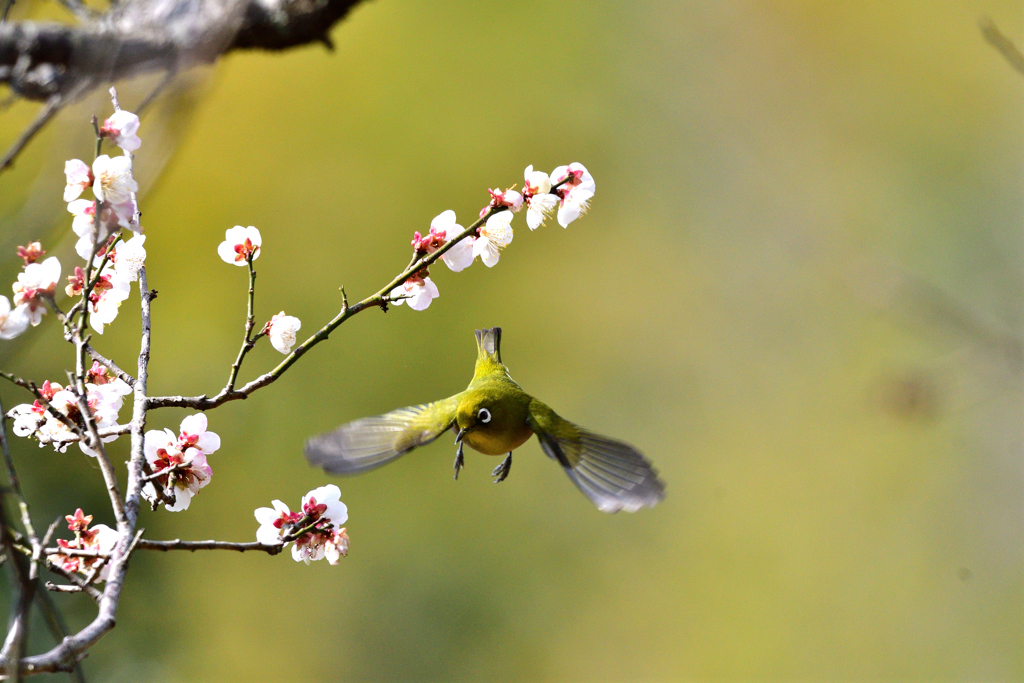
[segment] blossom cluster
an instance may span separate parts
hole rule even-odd
[[[172,499],[174,503],[165,503],[165,509],[174,512],[188,509],[192,499],[200,489],[209,484],[213,473],[206,456],[220,449],[221,442],[218,435],[207,430],[208,422],[205,414],[199,413],[183,418],[177,435],[169,429],[147,431],[144,438],[144,454],[150,470],[150,479],[143,488],[142,495],[155,506],[161,497],[156,487],[160,487],[165,496]]]
[[[97,556],[86,556],[75,553],[56,553],[49,556],[49,561],[69,573],[78,573],[88,576],[95,574],[95,579],[106,581],[110,572],[109,554],[113,551],[118,535],[115,530],[103,524],[99,524],[89,530],[93,517],[84,515],[80,507],[73,515],[65,515],[69,528],[75,536],[74,540],[58,539],[57,544],[62,550],[86,551]]]
[[[136,221],[137,206],[134,196],[138,189],[132,170],[132,158],[129,154],[140,147],[141,141],[137,135],[140,123],[137,115],[120,109],[99,127],[101,137],[109,138],[124,151],[124,155],[113,157],[106,155],[97,156],[91,167],[79,159],[68,160],[65,165],[66,186],[63,199],[68,203],[68,211],[75,216],[72,227],[79,240],[76,246],[77,253],[85,260],[91,259],[99,246],[111,235],[123,228],[141,232],[141,228]],[[91,188],[95,200],[79,199],[86,188]]]
[[[120,229],[125,228],[141,234],[141,228],[135,220],[137,209],[134,194],[138,188],[132,173],[132,158],[127,155],[113,157],[98,155],[91,167],[79,159],[66,161],[64,198],[73,217],[72,229],[79,238],[75,251],[93,267],[85,269],[77,266],[67,279],[66,292],[69,296],[80,296],[88,289],[87,309],[91,327],[99,334],[116,317],[119,306],[128,297],[130,283],[134,281],[145,260],[144,236],[140,234],[120,243]],[[61,278],[62,266],[55,256],[38,262],[45,253],[38,241],[18,248],[18,256],[24,260],[24,269],[13,286],[13,301],[0,295],[0,339],[11,339],[23,333],[30,326],[39,326],[46,309],[46,303],[52,301]],[[141,143],[137,135],[140,119],[130,112],[119,110],[99,127],[101,136],[112,140],[127,153],[137,149]],[[93,192],[94,200],[79,198],[88,187]]]
[[[68,423],[74,424],[81,431],[85,429],[84,419],[76,391],[71,387],[66,388],[55,382],[45,381],[38,391],[49,407],[38,399],[31,404],[21,404],[13,407],[7,414],[13,421],[13,432],[20,437],[35,436],[42,444],[49,442],[58,452],[65,452],[75,434]],[[118,427],[117,420],[125,396],[132,392],[128,384],[112,374],[106,367],[95,361],[87,373],[85,405],[99,430]],[[83,452],[95,458],[98,453],[83,441],[79,441],[79,446]],[[101,437],[102,442],[109,442],[117,439],[117,434]],[[58,417],[54,413],[61,415],[65,420]]]
[[[345,528],[341,526],[348,520],[347,506],[340,501],[340,489],[334,485],[327,485],[310,491],[302,498],[300,509],[293,512],[280,500],[272,501],[273,508],[262,507],[255,510],[254,515],[260,525],[256,533],[257,540],[265,545],[286,544],[293,541],[292,556],[295,561],[311,562],[326,558],[329,564],[334,565],[348,553],[349,539]]]
[[[470,266],[478,257],[489,268],[499,263],[501,251],[513,241],[512,216],[525,207],[527,225],[532,230],[539,228],[556,208],[558,224],[566,227],[586,212],[595,191],[595,180],[581,163],[557,167],[550,175],[529,166],[525,169],[523,191],[491,189],[491,202],[480,211],[480,218],[490,215],[482,225],[442,254],[441,259],[454,272],[459,272]],[[417,254],[426,255],[434,253],[463,234],[466,229],[457,223],[455,211],[447,210],[434,218],[426,235],[415,231],[412,244]],[[422,269],[390,292],[389,300],[396,305],[407,303],[413,310],[425,310],[439,294],[438,288],[430,278],[428,269]]]

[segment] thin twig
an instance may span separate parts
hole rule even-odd
[[[184,407],[199,410],[209,410],[229,401],[245,399],[253,392],[274,382],[293,364],[312,347],[327,339],[334,330],[348,319],[365,310],[377,307],[385,307],[390,300],[390,293],[410,277],[433,264],[460,241],[476,234],[477,229],[491,216],[507,207],[492,207],[458,236],[429,255],[415,255],[405,270],[384,287],[374,294],[351,306],[345,304],[340,312],[328,323],[297,347],[274,369],[236,390],[223,390],[211,399],[204,395],[195,397],[173,396],[152,397],[148,400],[149,408]]]
[[[251,336],[255,321],[254,312],[254,291],[256,276],[253,264],[254,254],[249,254],[246,259],[248,268],[249,278],[247,313],[243,341],[235,361],[231,367],[228,380],[222,393],[229,393],[234,390],[236,380],[243,361],[246,355],[255,345],[255,340]]]
[[[47,569],[52,573],[56,574],[80,587],[84,593],[88,595],[98,603],[102,597],[102,593],[94,587],[86,583],[84,579],[73,573],[68,572],[58,565],[54,564],[48,564]]]
[[[163,551],[178,550],[194,551],[203,550],[232,550],[240,552],[251,551],[260,551],[275,555],[280,553],[285,544],[265,544],[257,542],[236,543],[232,542],[210,540],[204,541],[160,540],[141,539],[138,544],[138,549]]]

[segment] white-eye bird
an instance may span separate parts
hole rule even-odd
[[[476,330],[478,353],[473,380],[464,392],[432,403],[398,409],[382,415],[360,419],[308,440],[305,450],[309,462],[333,474],[353,475],[379,467],[422,445],[432,442],[449,429],[456,429],[457,452],[454,465],[456,480],[464,463],[463,446],[467,445],[482,454],[507,456],[492,472],[497,484],[508,476],[512,462],[512,452],[535,434],[546,454],[559,463],[572,481],[601,510],[607,512],[634,511],[655,505],[664,498],[664,485],[650,463],[632,446],[592,433],[558,416],[551,408],[523,391],[510,376],[500,357],[501,328]]]

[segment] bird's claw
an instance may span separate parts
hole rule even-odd
[[[505,480],[510,472],[512,461],[512,454],[510,451],[505,459],[492,471],[492,476],[495,476],[494,483],[496,484]]]
[[[463,444],[459,443],[454,463],[454,480],[457,481],[460,471],[464,466]]]

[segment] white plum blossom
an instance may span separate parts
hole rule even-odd
[[[63,198],[65,202],[70,202],[78,198],[86,188],[92,185],[94,180],[90,167],[84,162],[78,159],[73,159],[65,162],[66,185]]]
[[[287,534],[286,524],[297,522],[301,517],[301,513],[295,513],[294,518],[288,507],[281,500],[272,500],[273,508],[257,508],[254,513],[256,520],[261,524],[256,533],[257,541],[267,545],[273,545],[281,542],[281,538]]]
[[[88,307],[90,312],[89,319],[89,324],[97,333],[102,334],[105,326],[113,322],[117,315],[122,302],[129,297],[129,281],[114,275],[102,275],[93,290]]]
[[[24,271],[18,277],[18,281],[13,284],[14,300],[15,307],[26,307],[22,310],[34,327],[40,324],[42,316],[45,312],[44,299],[53,295],[57,283],[60,279],[61,271],[61,266],[57,257],[51,257],[40,263],[33,263],[26,266]]]
[[[118,110],[112,116],[105,120],[100,130],[101,135],[110,139],[125,152],[132,152],[139,148],[142,140],[136,135],[140,125],[139,116],[124,110]]]
[[[559,198],[553,194],[538,194],[531,198],[529,204],[526,217],[528,227],[532,230],[534,230],[543,225],[546,219],[559,202]]]
[[[260,525],[256,533],[257,541],[267,545],[287,543],[286,538],[300,531],[305,531],[294,540],[292,555],[294,560],[309,563],[326,557],[331,565],[336,564],[341,556],[347,555],[349,540],[345,529],[340,526],[348,520],[347,506],[340,501],[340,491],[336,485],[328,485],[309,492],[303,497],[300,510],[293,513],[281,500],[274,500],[271,508],[257,508],[253,514]]]
[[[212,470],[209,466],[203,453],[195,448],[186,448],[184,452],[177,449],[175,435],[169,430],[159,431],[153,430],[146,433],[145,440],[145,456],[153,473],[163,473],[153,481],[147,482],[142,491],[143,497],[153,503],[159,499],[154,485],[160,485],[165,491],[169,490],[175,502],[164,506],[166,510],[174,512],[188,509],[192,497],[208,484],[212,476]]]
[[[474,238],[468,237],[456,244],[443,255],[442,259],[452,272],[460,272],[472,264],[474,260],[473,244]]]
[[[250,256],[253,261],[260,256],[261,236],[258,229],[252,226],[246,227],[236,226],[225,231],[225,241],[218,246],[218,254],[227,263],[239,266],[245,266]]]
[[[115,271],[118,276],[128,282],[135,282],[138,278],[138,272],[144,265],[147,254],[144,245],[146,235],[139,234],[126,241],[117,244],[111,252],[109,260],[114,264]]]
[[[138,186],[132,175],[132,162],[130,157],[124,156],[111,157],[107,155],[99,155],[93,163],[92,170],[94,178],[93,191],[96,199],[114,207],[122,206],[131,202],[131,194],[138,191]]]
[[[473,256],[479,256],[484,264],[489,267],[496,265],[499,259],[501,250],[510,244],[513,238],[513,231],[510,225],[513,217],[511,211],[503,211],[491,216],[479,231],[479,236],[473,242]]]
[[[452,241],[464,232],[465,228],[456,222],[456,215],[454,211],[448,210],[436,217],[431,223],[430,235],[439,243],[427,252],[431,253],[442,245]],[[442,259],[449,269],[455,272],[460,272],[471,264],[473,260],[472,249],[472,237],[467,237],[455,245],[442,255]]]
[[[301,327],[301,322],[297,317],[285,315],[284,310],[272,317],[264,328],[269,337],[272,347],[283,354],[289,354],[297,339],[297,332]]]
[[[219,435],[208,430],[208,420],[205,413],[197,413],[183,419],[180,425],[179,445],[183,447],[195,447],[207,455],[211,454],[220,448],[221,442]]]
[[[154,502],[158,500],[156,485],[171,494],[175,502],[164,507],[169,511],[174,512],[188,509],[193,496],[210,482],[212,471],[205,456],[220,448],[220,439],[217,434],[207,431],[207,417],[201,413],[186,417],[182,422],[177,436],[170,430],[152,430],[146,433],[144,443],[144,453],[152,474],[160,474],[144,486],[142,493],[147,500]]]
[[[349,538],[344,527],[334,531],[326,540],[324,545],[325,549],[324,555],[330,565],[337,565],[341,556],[347,556],[349,545]]]
[[[575,162],[567,166],[560,166],[551,173],[551,181],[553,185],[566,181],[556,190],[561,201],[558,211],[558,222],[564,228],[588,210],[590,200],[594,197],[596,187],[593,177],[582,164]]]
[[[489,189],[488,191],[491,196],[491,200],[489,204],[480,211],[480,217],[482,217],[493,207],[505,207],[514,212],[518,212],[522,207],[524,200],[524,195],[511,188],[503,191],[498,189]]]
[[[90,326],[99,334],[103,333],[105,325],[110,324],[116,318],[121,303],[128,298],[130,291],[130,285],[129,280],[118,273],[113,265],[108,262],[96,280],[92,290],[89,295],[88,308],[90,314],[89,319]],[[86,274],[81,268],[76,266],[74,274],[68,277],[68,284],[65,290],[68,296],[75,297],[82,294],[86,285]]]
[[[431,254],[460,235],[466,229],[456,222],[456,213],[451,210],[446,210],[434,218],[431,222],[429,233],[424,236],[416,232],[412,243],[417,252]],[[457,244],[442,255],[442,259],[452,272],[459,272],[469,266],[473,260],[471,238],[466,238]]]
[[[12,408],[7,414],[13,421],[12,429],[15,434],[20,437],[26,437],[30,436],[38,431],[46,421],[48,417],[48,412],[38,400],[30,404],[21,404]]]
[[[0,295],[0,340],[7,340],[12,339],[23,333],[28,327],[30,323],[27,304],[12,309],[10,301],[6,296]]]
[[[68,515],[64,518],[69,522],[68,529],[75,533],[75,539],[70,541],[63,539],[57,539],[57,545],[63,550],[88,550],[97,552],[107,556],[114,550],[118,537],[116,530],[100,523],[91,529],[88,528],[93,519],[92,515],[85,516],[79,507],[73,515]],[[112,565],[108,557],[86,557],[58,552],[49,556],[49,560],[67,572],[88,575],[95,571],[97,579],[103,581],[108,580]]]
[[[439,290],[429,277],[425,275],[415,274],[402,284],[392,290],[389,298],[393,304],[400,305],[407,302],[411,309],[419,311],[426,309],[430,304],[432,300],[439,297]]]
[[[560,197],[551,193],[551,181],[548,175],[541,171],[534,171],[532,164],[525,169],[524,175],[525,181],[523,194],[527,205],[527,224],[530,229],[534,230],[544,223],[545,219],[557,205]]]
[[[542,171],[537,170],[531,165],[524,170],[524,196],[529,197],[538,194],[549,194],[551,191],[551,181],[549,176]]]
[[[68,203],[68,211],[75,216],[72,225],[73,230],[80,238],[76,244],[76,252],[83,259],[87,261],[93,253],[94,241],[96,234],[95,215],[97,202],[83,199],[78,199]],[[104,202],[99,228],[98,237],[101,243],[107,239],[111,234],[120,228],[127,228],[135,230],[139,227],[131,222],[137,205],[130,199],[127,203],[116,205],[110,205]]]

